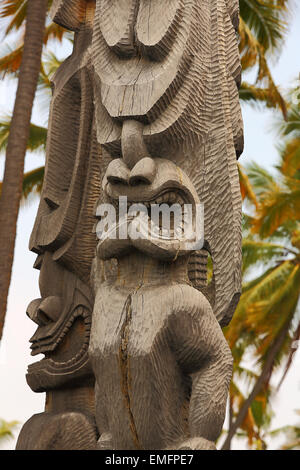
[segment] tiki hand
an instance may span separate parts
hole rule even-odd
[[[178,446],[176,450],[217,450],[215,445],[213,442],[201,437],[194,437],[184,441]]]

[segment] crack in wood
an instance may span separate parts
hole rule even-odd
[[[124,399],[125,405],[128,412],[130,424],[130,428],[133,440],[136,448],[141,450],[143,449],[139,441],[138,435],[134,418],[131,408],[130,389],[130,365],[129,363],[130,359],[128,351],[129,332],[130,324],[132,317],[132,294],[129,294],[127,298],[124,306],[125,312],[125,318],[122,326],[121,333],[121,338],[119,350],[119,358],[121,377],[121,388]]]

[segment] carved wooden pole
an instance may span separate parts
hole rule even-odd
[[[95,236],[92,231],[94,222],[94,206],[99,194],[101,179],[101,155],[96,139],[90,47],[92,37],[93,3],[67,2],[71,7],[78,3],[80,7],[80,19],[74,14],[67,26],[75,32],[74,52],[60,68],[53,79],[53,97],[50,111],[45,176],[41,199],[30,242],[30,249],[37,254],[35,268],[40,269],[40,284],[41,298],[31,301],[26,313],[39,326],[31,341],[32,355],[43,353],[46,358],[29,366],[27,376],[28,385],[36,392],[46,392],[45,412],[33,416],[22,428],[17,445],[17,449],[94,449],[98,438],[94,415],[94,378],[88,355],[88,348],[94,297],[90,283],[90,270],[96,244]],[[59,20],[59,2],[53,1],[53,18]]]
[[[59,356],[62,342],[56,327],[71,315],[66,334],[76,342],[80,336],[68,298],[77,282],[89,289],[90,270],[95,297],[87,295],[88,302],[75,301],[89,312],[89,305],[93,303],[92,323],[88,350],[95,381],[95,418],[97,426],[91,439],[80,441],[80,448],[92,446],[103,449],[215,449],[215,442],[222,429],[232,368],[231,354],[220,327],[230,322],[239,298],[241,279],[241,203],[236,158],[242,151],[243,135],[238,93],[240,66],[236,36],[238,24],[238,0],[232,0],[95,0],[55,0],[53,4],[53,15],[56,22],[76,32],[74,53],[62,66],[57,74],[52,104],[47,155],[47,168],[41,203],[32,237],[32,247],[42,260],[41,279],[48,279],[47,293],[28,307],[32,319],[47,317],[51,325],[52,337],[41,324],[32,344]],[[81,393],[82,384],[74,367],[69,374],[70,383],[58,379],[54,386],[44,381],[41,390],[62,397],[35,422],[26,424],[20,438],[20,448],[42,447],[28,438],[29,426],[41,427],[41,423],[55,415],[56,433],[64,426],[73,427],[72,415],[63,415],[68,397]],[[41,383],[47,371],[47,361],[29,370],[28,383]],[[44,262],[57,267],[67,279],[62,295],[57,294],[62,282],[50,268],[43,270]],[[207,284],[207,255],[213,261],[213,281]],[[98,241],[90,226],[94,214],[101,218],[96,228]],[[80,417],[86,417],[88,399],[85,393]],[[198,222],[204,226],[203,244],[199,243]],[[163,212],[168,212],[170,227],[165,228]],[[152,225],[156,209],[163,214]],[[31,371],[36,368],[42,370],[31,380]],[[91,269],[96,244],[96,256]],[[93,420],[90,408],[89,423]],[[117,215],[113,220],[108,213]]]

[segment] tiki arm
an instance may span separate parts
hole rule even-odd
[[[190,439],[178,444],[180,449],[215,449],[214,443],[220,434],[224,422],[228,392],[232,371],[232,355],[221,329],[207,300],[197,291],[193,289],[187,308],[177,314],[172,326],[174,330],[172,331],[176,357],[184,373],[190,375],[192,379],[192,387],[189,408],[189,421]],[[191,300],[195,301],[193,306]]]

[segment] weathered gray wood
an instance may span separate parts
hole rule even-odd
[[[29,385],[35,392],[46,392],[45,412],[34,416],[24,425],[18,440],[17,449],[95,449],[98,433],[96,429],[94,414],[94,378],[88,354],[88,348],[94,297],[90,284],[90,273],[96,242],[92,229],[94,222],[93,212],[101,184],[101,152],[96,140],[93,101],[93,93],[89,47],[92,31],[90,23],[82,21],[82,25],[77,24],[74,50],[72,56],[61,66],[53,80],[54,88],[49,123],[45,176],[41,199],[29,246],[38,255],[35,267],[40,270],[40,284],[41,298],[29,303],[27,314],[37,325],[37,331],[31,339],[33,355],[41,353],[46,354],[44,359],[29,366],[26,378]],[[58,8],[60,2],[53,2],[53,8]],[[78,2],[67,2],[75,7]],[[67,15],[63,9],[59,14]]]
[[[41,279],[42,300],[30,304],[28,313],[34,321],[43,321],[45,313],[50,325],[39,325],[33,344],[43,346],[43,328],[50,332],[48,349],[55,356],[60,354],[60,341],[55,340],[55,329],[72,315],[74,303],[86,312],[86,319],[93,311],[89,351],[93,372],[80,364],[80,371],[71,368],[66,383],[57,372],[51,382],[47,381],[47,361],[29,369],[28,381],[35,391],[46,390],[52,406],[26,424],[21,434],[20,448],[53,448],[62,429],[75,429],[74,448],[96,448],[96,434],[100,434],[98,449],[213,449],[223,423],[232,365],[231,355],[220,328],[230,321],[239,298],[241,287],[241,201],[236,158],[243,148],[243,131],[238,95],[240,65],[236,35],[238,24],[238,0],[53,0],[52,15],[56,22],[76,32],[74,52],[60,68],[54,80],[54,94],[51,107],[45,179],[40,206],[31,240],[31,248],[42,258]],[[164,237],[162,230],[157,236],[134,238],[139,219],[134,215],[128,222],[128,238],[114,239],[107,235],[98,243],[95,260],[96,236],[92,229],[97,205],[107,201],[118,207],[118,196],[127,196],[129,204],[191,203],[194,209],[199,202],[204,204],[204,248],[196,252],[187,252],[179,239]],[[83,437],[77,430],[81,419],[93,420],[95,415],[97,430],[92,426]],[[71,322],[68,332],[71,344],[80,344],[81,334],[75,322]],[[75,397],[68,409],[68,398],[82,394],[81,416],[73,416]],[[209,253],[213,262],[213,282],[207,284],[207,259]],[[90,407],[88,395],[95,378],[95,411]],[[35,437],[47,421],[52,429],[39,440]],[[145,233],[148,222],[146,217],[140,233]],[[71,346],[64,353],[77,356]],[[89,329],[85,329],[86,344],[89,344]],[[86,373],[86,383],[77,379]],[[57,294],[63,284],[64,293]],[[69,449],[69,441],[62,444]]]
[[[101,436],[99,448],[142,449],[184,448],[199,449],[213,448],[213,442],[219,435],[225,414],[226,397],[231,373],[231,356],[215,317],[223,325],[230,321],[240,294],[241,234],[241,202],[236,160],[242,149],[242,127],[238,96],[240,67],[236,37],[238,2],[219,0],[193,0],[113,2],[98,0],[96,4],[92,49],[95,74],[95,101],[98,140],[111,156],[121,158],[124,163],[110,165],[103,187],[108,199],[117,201],[119,195],[127,196],[129,201],[151,202],[166,187],[176,193],[192,188],[204,205],[205,217],[205,249],[209,251],[213,260],[214,278],[209,287],[200,282],[194,286],[203,290],[203,294],[188,284],[188,258],[176,241],[133,239],[130,234],[134,221],[129,223],[129,239],[123,240],[104,239],[98,244],[97,256],[105,260],[111,257],[118,258],[118,277],[95,283],[96,299],[93,315],[90,349],[96,380],[96,419]],[[195,272],[202,272],[206,257],[200,254],[191,257]],[[178,173],[188,175],[182,179],[172,176],[172,166],[162,164],[162,158],[172,161]],[[146,165],[138,166],[145,158],[152,159],[156,171],[146,172]],[[133,187],[130,180],[135,171],[140,176]]]
[[[210,250],[214,264],[214,311],[222,325],[229,322],[239,297],[240,290],[241,236],[240,222],[241,206],[236,157],[242,150],[242,125],[237,86],[240,79],[240,66],[236,36],[238,12],[238,2],[232,1],[227,4],[225,0],[183,1],[174,0],[163,4],[164,14],[161,13],[161,2],[124,2],[129,12],[130,5],[136,4],[136,13],[134,18],[125,12],[120,2],[114,2],[114,21],[109,23],[112,13],[106,1],[97,1],[93,38],[93,62],[95,69],[95,97],[98,141],[114,156],[121,156],[124,152],[123,139],[121,147],[122,123],[134,119],[144,124],[143,131],[144,141],[151,156],[172,159],[190,176],[205,207],[206,247]],[[135,40],[135,51],[128,55],[125,43],[123,50],[121,41],[117,51],[106,38],[105,29],[110,24],[110,35],[118,34],[118,27],[113,27],[120,17],[122,25],[127,17],[127,30]]]

